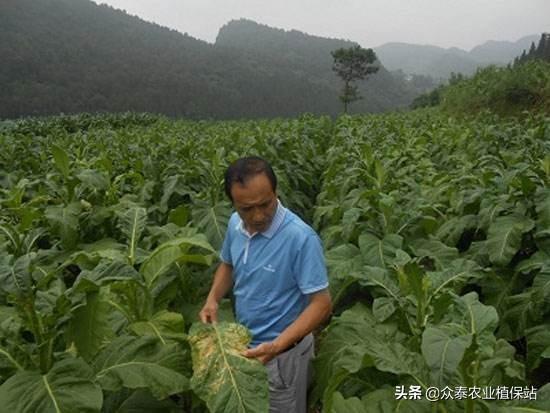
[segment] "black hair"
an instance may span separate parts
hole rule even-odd
[[[265,174],[271,184],[273,192],[276,192],[277,183],[277,179],[271,165],[263,158],[255,156],[239,158],[231,164],[225,172],[224,183],[225,192],[229,199],[233,201],[231,194],[232,185],[236,182],[245,185],[248,180],[260,174]]]

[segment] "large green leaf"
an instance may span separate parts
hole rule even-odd
[[[475,229],[477,225],[477,217],[474,215],[466,215],[458,217],[454,217],[449,220],[442,225],[437,231],[435,235],[436,237],[448,245],[455,246],[457,245],[464,232],[468,230]]]
[[[428,239],[416,239],[410,246],[416,256],[420,258],[424,257],[428,257],[434,260],[437,269],[442,270],[451,262],[458,258],[458,252],[456,248],[448,246],[435,238]]]
[[[147,214],[145,208],[135,206],[130,208],[119,215],[120,225],[121,230],[127,239],[128,243],[128,258],[130,265],[134,265],[136,260],[136,251],[138,242],[146,226]]]
[[[385,270],[378,267],[373,267],[365,266],[360,274],[357,275],[361,284],[368,286],[379,287],[379,290],[385,295],[398,300],[401,293],[399,284],[397,278],[392,271]]]
[[[326,252],[326,261],[329,272],[332,279],[344,279],[350,276],[353,272],[361,269],[363,262],[359,248],[352,244],[342,244]]]
[[[493,353],[496,340],[493,332],[497,329],[499,318],[495,308],[484,304],[479,301],[477,293],[472,292],[460,297],[454,297],[453,304],[449,308],[438,326],[446,330],[453,330],[452,336],[453,340],[456,336],[470,335],[476,344],[476,355],[479,357],[491,357]]]
[[[448,322],[451,325],[460,320],[464,329],[470,333],[475,339],[477,343],[479,353],[490,353],[491,350],[485,347],[492,347],[494,343],[494,332],[498,325],[499,318],[495,307],[485,305],[480,302],[476,293],[472,292],[461,297],[456,300],[456,304],[448,316]]]
[[[139,389],[134,391],[126,389],[114,393],[110,393],[105,400],[102,408],[102,412],[107,413],[182,413],[182,408],[174,401],[170,399],[160,400],[155,399],[149,392]]]
[[[330,411],[334,392],[345,378],[360,371],[363,367],[374,366],[380,371],[412,377],[419,383],[424,382],[426,374],[420,354],[412,352],[399,343],[406,337],[397,331],[396,327],[392,325],[380,325],[368,309],[360,304],[356,304],[331,323],[320,345],[318,356],[315,361],[316,380],[312,396],[314,400],[322,398],[324,407]]]
[[[535,277],[532,288],[515,295],[507,297],[504,301],[502,320],[500,328],[500,335],[510,340],[516,340],[525,335],[525,330],[538,324],[543,321],[544,315],[550,311],[550,268],[544,267]]]
[[[496,265],[503,266],[508,264],[520,248],[523,234],[531,230],[534,225],[533,221],[525,217],[517,215],[500,216],[490,225],[487,240],[487,246],[491,262]]]
[[[416,380],[420,384],[425,384],[425,371],[420,354],[409,350],[401,344],[396,342],[390,342],[388,345],[387,339],[378,331],[382,330],[377,326],[376,333],[376,338],[373,343],[366,343],[369,345],[367,352],[376,368],[381,371],[392,373],[397,375],[410,376]]]
[[[479,356],[480,362],[479,367],[477,371],[478,375],[477,379],[479,383],[489,386],[516,385],[525,383],[525,366],[520,362],[516,360],[516,351],[513,346],[503,339],[498,339],[494,344],[490,351],[484,350],[485,354],[475,353]]]
[[[441,271],[429,272],[426,274],[429,281],[429,290],[430,296],[434,297],[443,291],[453,288],[460,288],[469,281],[482,278],[484,274],[478,264],[473,261],[459,258],[453,261],[443,269]]]
[[[79,291],[97,290],[100,286],[119,281],[134,281],[138,283],[143,283],[141,275],[131,266],[126,263],[127,262],[103,260],[96,267],[91,270],[86,270],[81,272],[72,290]]]
[[[383,322],[393,315],[397,309],[395,300],[389,297],[378,297],[373,302],[372,310],[373,314],[379,322]]]
[[[217,250],[221,248],[229,219],[231,215],[231,206],[226,202],[221,202],[215,205],[211,205],[203,201],[198,200],[193,204],[192,214],[194,226],[198,228],[201,232],[205,234],[208,240]]]
[[[214,250],[203,235],[198,234],[190,237],[181,237],[164,243],[157,247],[143,263],[140,270],[149,286],[153,286],[162,275],[166,271],[176,262],[182,263],[189,262],[210,265],[213,258]],[[196,247],[199,251],[193,254],[190,250]]]
[[[542,314],[538,305],[532,299],[532,292],[528,291],[505,298],[503,308],[504,308],[499,329],[499,336],[511,340],[517,340],[524,336],[526,329],[531,328],[533,323],[537,323],[541,320]]]
[[[31,359],[32,353],[25,351],[28,349],[21,345],[17,340],[23,329],[22,319],[19,316],[16,309],[11,306],[0,306],[0,341],[3,343],[0,346],[0,380],[4,380],[9,377],[17,371],[23,371],[28,366],[33,364]]]
[[[189,341],[192,347],[193,369],[192,388],[206,403],[211,413],[259,413],[268,411],[268,393],[267,370],[260,362],[254,359],[246,358],[240,354],[246,349],[251,337],[249,332],[241,325],[223,322],[216,324],[194,324],[189,333]]]
[[[355,397],[345,399],[340,392],[336,392],[333,397],[333,401],[332,406],[331,413],[367,413],[366,406],[365,407],[359,398]]]
[[[50,371],[43,375],[38,372],[26,371],[18,373],[10,378],[0,386],[0,405],[3,411],[17,413],[76,413],[97,412],[101,409],[103,398],[101,388],[92,381],[93,376],[90,367],[81,360],[70,358],[55,363]]]
[[[110,324],[110,316],[111,306],[103,297],[101,293],[96,291],[91,291],[87,293],[85,302],[73,310],[73,316],[66,330],[66,339],[67,343],[74,343],[78,352],[85,360],[90,361],[105,343],[109,342],[114,337],[114,333]]]
[[[343,312],[339,317],[335,317],[329,326],[321,343],[315,363],[317,373],[314,391],[316,398],[322,398],[325,390],[337,376],[340,370],[345,370],[346,373],[353,373],[361,369],[364,356],[367,352],[365,342],[371,333],[377,321],[365,305],[357,304],[350,309]]]
[[[7,238],[11,245],[12,253],[17,255],[20,251],[22,242],[21,237],[19,233],[16,228],[8,224],[0,224],[0,236]]]
[[[184,175],[173,175],[168,177],[164,179],[163,194],[159,203],[160,211],[165,212],[172,208],[176,206],[176,202],[180,201],[186,198],[190,199],[193,194],[190,187],[186,184]]]
[[[153,336],[160,340],[164,345],[170,340],[181,340],[187,337],[183,334],[184,328],[184,323],[183,316],[180,314],[163,310],[153,315],[151,319],[147,321],[142,321],[136,322],[130,325],[129,328],[132,332],[140,336]]]
[[[550,359],[550,324],[541,324],[526,331],[527,347],[527,367],[532,370],[538,367],[544,358]]]
[[[333,300],[335,307],[345,294],[348,288],[359,280],[356,276],[361,269],[363,261],[358,247],[352,244],[342,244],[330,250],[326,253],[326,262],[328,269],[330,280],[329,286]]]
[[[514,360],[514,348],[503,341],[497,341],[494,334],[498,324],[498,315],[493,307],[484,305],[479,301],[476,293],[470,293],[461,297],[456,297],[439,324],[435,326],[429,326],[424,332],[422,338],[422,353],[431,371],[432,384],[441,388],[447,385],[460,385],[464,380],[460,367],[464,360],[466,364],[473,363],[480,363],[480,367],[474,378],[479,384],[497,384],[506,377],[516,379],[521,381],[523,376],[523,366]]]
[[[180,373],[183,369],[184,358],[185,354],[180,346],[173,344],[163,345],[155,337],[137,337],[122,336],[113,341],[99,353],[93,362],[93,367],[96,374],[96,380],[104,390],[117,391],[123,388],[135,389],[146,388],[158,399],[163,399],[170,395],[178,393],[188,389],[189,385],[188,379]]]
[[[126,254],[127,246],[109,238],[104,238],[96,242],[88,244],[79,244],[79,250],[71,254],[66,261],[66,265],[73,263],[77,264],[81,269],[90,269],[90,267],[95,267],[101,259],[105,259],[112,261],[124,262],[128,259]]]
[[[11,264],[0,265],[0,289],[3,293],[18,296],[28,295],[31,290],[32,274],[32,258],[35,254],[28,254],[18,258]]]
[[[523,273],[527,273],[542,269],[545,266],[550,268],[550,251],[539,250],[534,254],[527,259],[520,262],[516,267],[516,271]]]
[[[533,281],[532,289],[533,293],[533,299],[540,307],[541,311],[545,314],[550,313],[550,266],[544,266],[541,270],[535,277]]]
[[[536,201],[536,211],[537,215],[535,237],[546,237],[550,236],[550,189],[541,190],[537,192]]]
[[[97,170],[89,169],[84,169],[79,172],[76,176],[81,182],[83,186],[90,190],[94,192],[104,192],[108,188],[109,184],[109,179],[105,173]]]
[[[68,155],[64,149],[57,145],[52,145],[51,148],[52,153],[55,165],[63,175],[66,178],[68,178],[70,171],[70,163]]]
[[[478,215],[479,227],[485,231],[488,231],[491,225],[506,211],[511,207],[505,200],[501,199],[497,201],[492,199],[488,199],[484,202],[481,203],[485,205],[481,208]]]
[[[342,218],[342,235],[344,239],[349,240],[353,232],[357,229],[358,225],[358,221],[361,217],[364,211],[360,208],[352,207],[344,211]]]
[[[73,202],[65,206],[61,205],[47,207],[45,211],[45,217],[49,222],[55,234],[59,236],[64,247],[68,250],[74,249],[79,238],[79,215],[81,211],[81,204],[78,202]]]
[[[531,396],[523,400],[519,400],[504,402],[486,401],[485,406],[490,413],[548,413],[550,410],[550,384],[546,384],[539,389],[535,389],[534,395],[528,395]]]
[[[414,399],[396,398],[396,388],[392,389],[381,389],[370,392],[362,398],[362,402],[365,407],[365,412],[372,413],[423,413],[430,412],[434,405],[423,397],[420,399]],[[409,386],[404,386],[404,391],[409,392]]]
[[[402,249],[403,240],[401,236],[394,234],[386,234],[382,240],[368,232],[359,236],[359,240],[358,241],[364,263],[370,266],[384,268],[390,267],[394,263],[397,251]]]
[[[422,353],[427,364],[430,369],[433,384],[441,388],[456,382],[456,373],[459,365],[462,360],[467,349],[471,345],[472,337],[470,334],[462,334],[451,327],[444,326],[440,327],[427,327],[422,336]]]

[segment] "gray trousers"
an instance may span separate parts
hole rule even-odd
[[[280,354],[266,364],[268,372],[270,405],[269,413],[306,413],[307,409],[307,393],[308,385],[311,380],[312,372],[311,361],[314,355],[314,344],[313,335],[310,333],[302,339],[302,341],[293,348],[285,352]]]

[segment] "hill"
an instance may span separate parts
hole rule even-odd
[[[331,68],[330,50],[353,43],[344,41],[317,37],[294,31],[287,32],[243,20],[231,22],[222,29],[214,45],[140,19],[105,5],[98,5],[88,0],[4,0],[0,5],[0,50],[3,60],[0,70],[0,85],[4,93],[0,97],[0,118],[11,118],[29,115],[45,115],[62,113],[140,111],[195,118],[224,118],[292,116],[305,112],[334,115],[340,112],[340,103],[337,97],[340,85]],[[353,105],[356,111],[380,112],[408,105],[417,93],[409,84],[382,69],[362,91],[368,98]]]
[[[377,54],[388,70],[396,70],[400,69],[407,73],[430,76],[437,79],[447,79],[452,72],[470,75],[474,73],[477,68],[491,64],[504,65],[509,63],[525,49],[538,40],[538,34],[524,37],[515,42],[501,41],[489,41],[475,47],[471,51],[466,51],[459,48],[443,48],[435,46],[403,43],[387,43],[374,49]]]
[[[312,83],[322,90],[330,91],[326,101],[331,113],[338,113],[341,104],[332,98],[340,93],[341,82],[331,69],[332,65],[332,59],[330,52],[341,47],[352,47],[358,43],[336,39],[331,39],[309,35],[299,31],[293,30],[288,31],[274,28],[244,19],[231,21],[221,28],[217,37],[215,45],[221,49],[239,51],[243,52],[260,60],[270,67],[274,65],[286,68],[307,83]],[[381,61],[382,66],[377,73],[366,81],[359,84],[359,91],[366,99],[353,104],[351,108],[351,112],[377,112],[406,106],[411,98],[419,94],[419,90],[399,77],[389,72],[384,66],[384,61]]]

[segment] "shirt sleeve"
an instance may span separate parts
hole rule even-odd
[[[227,227],[224,239],[220,253],[220,259],[225,263],[231,265],[233,265],[233,263],[231,255],[231,225],[234,219],[230,219]]]
[[[310,294],[324,289],[328,287],[328,279],[322,244],[320,239],[317,234],[313,233],[307,236],[298,253],[295,263],[295,275],[298,286],[303,294]]]

